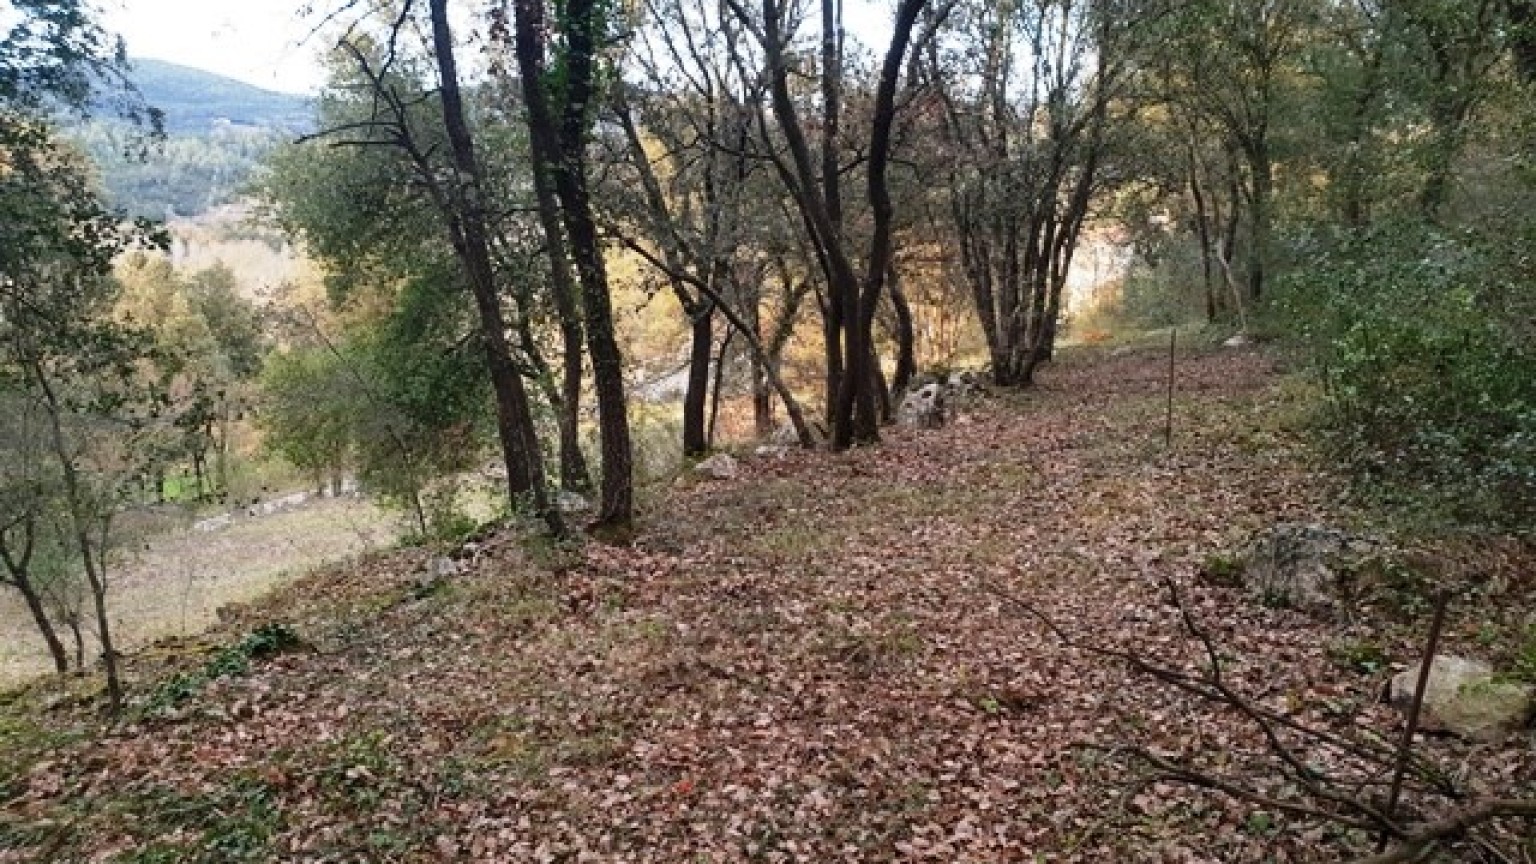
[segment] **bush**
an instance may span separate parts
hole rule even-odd
[[[1449,232],[1429,226],[1397,223],[1356,235],[1321,238],[1307,243],[1307,266],[1294,269],[1279,280],[1281,304],[1325,389],[1325,429],[1336,454],[1368,478],[1385,480],[1450,513],[1456,520],[1527,526],[1536,511],[1536,361],[1520,243],[1516,239]]]

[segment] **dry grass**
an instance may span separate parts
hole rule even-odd
[[[122,560],[111,579],[111,613],[119,648],[130,651],[162,637],[198,633],[216,620],[216,609],[227,604],[247,602],[312,569],[392,542],[400,535],[396,517],[368,503],[346,498],[316,500],[297,510],[238,520],[225,529],[208,532],[179,531],[153,537]],[[49,672],[53,667],[20,598],[10,591],[0,594],[0,690]]]

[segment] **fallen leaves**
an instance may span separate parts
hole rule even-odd
[[[1132,746],[1241,771],[1253,766],[1264,744],[1250,726],[1060,640],[987,589],[1004,585],[1082,639],[1146,652],[1161,662],[1193,671],[1202,657],[1158,586],[1171,577],[1229,656],[1229,679],[1266,706],[1324,726],[1394,732],[1396,717],[1375,701],[1375,682],[1328,660],[1329,629],[1296,613],[1254,607],[1229,590],[1194,578],[1212,549],[1268,522],[1330,515],[1340,485],[1261,425],[1273,378],[1261,354],[1227,353],[1182,361],[1180,415],[1172,452],[1161,449],[1161,357],[1140,356],[1065,362],[1045,371],[1039,390],[987,404],[942,431],[892,430],[883,446],[839,455],[797,452],[743,462],[737,479],[667,488],[631,546],[588,545],[547,572],[506,536],[481,541],[442,589],[422,598],[412,591],[423,553],[384,555],[310,577],[269,607],[318,650],[277,657],[199,693],[186,717],[60,746],[5,806],[26,816],[0,825],[0,861],[29,860],[52,843],[61,860],[195,860],[214,841],[264,861],[1259,861],[1337,856],[1363,842],[1170,783],[1139,787]],[[1463,761],[1469,785],[1528,790],[1536,781],[1530,753],[1432,743]]]

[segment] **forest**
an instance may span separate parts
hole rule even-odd
[[[249,126],[150,98],[177,66],[135,67],[91,0],[0,4],[0,583],[3,648],[26,641],[54,674],[0,686],[0,861],[1536,861],[1536,839],[1536,148],[1536,3],[1531,0],[529,0],[332,0],[304,10],[329,78],[311,104],[257,93],[278,122]],[[401,526],[390,543],[305,572],[188,627],[188,598],[220,573],[150,555],[167,536],[214,548],[220,531],[305,502],[357,498]],[[126,611],[131,597],[179,593],[182,626],[150,637]],[[242,217],[198,229],[162,221],[223,206]]]

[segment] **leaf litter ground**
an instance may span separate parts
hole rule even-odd
[[[1173,448],[1162,445],[1164,356],[1134,351],[1073,357],[1047,370],[1035,391],[967,406],[941,431],[891,431],[881,446],[842,455],[794,452],[749,459],[734,481],[682,481],[652,499],[640,536],[631,546],[529,547],[503,535],[465,547],[461,573],[434,583],[427,553],[409,549],[322,571],[246,613],[235,629],[277,620],[299,632],[309,650],[285,653],[157,704],[105,732],[87,724],[78,702],[44,689],[16,696],[0,718],[0,749],[15,758],[0,774],[0,862],[21,861],[1280,861],[1335,860],[1369,848],[1369,837],[1310,826],[1229,798],[1149,779],[1129,751],[1136,746],[1266,785],[1263,739],[1249,723],[1059,640],[1009,599],[1027,601],[1082,642],[1128,649],[1192,671],[1201,657],[1161,584],[1171,579],[1222,646],[1227,676],[1246,696],[1308,724],[1395,739],[1401,721],[1378,699],[1388,669],[1362,670],[1337,661],[1340,640],[1373,640],[1392,661],[1411,662],[1423,617],[1366,609],[1348,626],[1262,606],[1199,574],[1210,557],[1271,523],[1342,520],[1342,482],[1311,465],[1280,418],[1296,410],[1269,358],[1251,351],[1181,359]],[[1435,739],[1423,745],[1474,793],[1527,794],[1536,786],[1536,762],[1527,746],[1477,748]],[[1478,633],[1510,623],[1530,594],[1529,550],[1501,547],[1502,599],[1477,610]],[[166,677],[230,632],[131,658],[138,693],[164,693]],[[1482,653],[1467,612],[1450,647]]]

